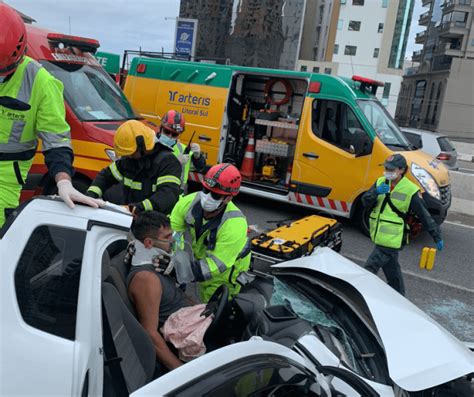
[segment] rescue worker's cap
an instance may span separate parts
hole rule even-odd
[[[388,157],[385,161],[384,166],[386,169],[390,169],[392,170],[398,168],[402,169],[407,167],[407,163],[405,157],[399,154],[395,154]]]
[[[0,2],[0,76],[6,76],[14,72],[23,59],[26,51],[26,44],[27,40],[25,24],[16,10],[6,4]]]
[[[184,131],[185,127],[185,121],[184,117],[181,113],[174,110],[170,110],[161,118],[161,126],[166,130],[180,134]]]
[[[210,191],[221,195],[234,196],[238,194],[240,187],[242,178],[238,169],[230,163],[221,163],[210,168],[204,177],[202,183],[204,187]]]
[[[121,125],[117,130],[114,139],[114,151],[119,156],[128,156],[132,155],[138,151],[142,152],[154,149],[156,136],[154,131],[143,123],[136,120],[129,120]]]

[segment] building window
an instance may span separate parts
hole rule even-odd
[[[324,71],[325,74],[329,74],[330,75],[332,71],[332,69],[330,68],[325,68]]]
[[[364,0],[353,0],[352,4],[355,6],[363,6],[364,4]]]
[[[436,94],[436,99],[432,116],[431,123],[433,125],[435,124],[438,117],[437,116],[438,108],[441,95],[442,87],[442,83],[441,81],[438,85],[437,96]]]
[[[86,233],[82,231],[53,226],[42,225],[33,231],[22,253],[15,272],[15,287],[19,308],[24,321],[31,326],[47,333],[71,340],[75,340],[77,305],[81,272]]]
[[[374,48],[373,54],[373,58],[378,58],[379,54],[379,48]]]
[[[343,21],[344,20],[340,19],[339,18],[337,26],[337,30],[342,30],[343,28]]]
[[[435,85],[434,81],[431,85],[430,93],[429,96],[428,105],[425,117],[425,123],[429,123],[429,121],[433,99],[435,89]]]
[[[300,70],[300,71],[305,72],[307,71],[307,66],[305,65],[301,65]]]
[[[383,33],[384,25],[384,23],[379,23],[378,26],[378,33]]]
[[[388,0],[382,0],[382,8],[387,8],[388,6]]]
[[[360,31],[361,23],[360,21],[349,21],[348,31]]]
[[[471,46],[474,46],[474,39],[471,39]]]
[[[356,54],[357,48],[356,46],[346,45],[345,48],[344,55],[348,55],[355,56]]]
[[[399,0],[399,2],[393,35],[388,66],[389,68],[402,69],[410,28],[410,22],[412,19],[414,1],[410,0]]]
[[[382,104],[387,107],[389,100],[391,86],[391,83],[389,82],[385,82],[384,85],[382,97]]]
[[[319,73],[320,71],[320,67],[315,66],[315,67],[312,68],[313,73]]]
[[[333,54],[338,54],[339,49],[339,45],[337,44],[335,44],[334,47]]]

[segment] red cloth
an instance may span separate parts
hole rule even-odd
[[[206,317],[201,315],[207,305],[200,304],[182,308],[169,316],[161,329],[161,332],[165,340],[173,344],[178,351],[180,360],[187,362],[202,355],[207,351],[203,341],[204,335],[212,322],[214,315]]]

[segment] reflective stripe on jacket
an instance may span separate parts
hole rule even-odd
[[[192,239],[191,243],[194,259],[198,261],[205,281],[200,283],[200,294],[203,302],[207,302],[217,288],[223,284],[227,284],[231,296],[235,296],[240,291],[240,286],[235,280],[241,272],[248,270],[250,263],[250,252],[241,257],[247,246],[247,220],[240,210],[230,201],[216,224],[210,230],[206,229],[206,225],[214,220],[207,221],[196,219],[196,209],[202,212],[199,193],[192,193],[181,198],[171,213],[171,226],[174,231],[181,232],[189,231]],[[196,227],[201,220],[202,226],[201,233],[198,237]],[[215,234],[215,241],[212,240],[213,229]]]
[[[65,119],[65,109],[63,95],[63,84],[55,78],[38,63],[26,56],[11,78],[5,82],[0,84],[0,97],[8,97],[22,102],[30,106],[30,110],[17,110],[0,105],[0,153],[19,153],[31,151],[33,156],[38,143],[38,138],[42,139],[42,150],[46,151],[60,147],[66,147],[71,148],[70,129]]]
[[[376,204],[370,215],[369,221],[370,223],[370,233],[372,241],[377,245],[384,247],[397,249],[401,248],[403,244],[407,242],[407,226],[405,218],[409,210],[412,197],[418,192],[419,188],[407,178],[403,177],[390,193],[378,195]],[[383,176],[376,181],[376,186],[386,183],[386,179]],[[391,207],[388,201],[389,197],[393,205],[404,217],[399,216]]]

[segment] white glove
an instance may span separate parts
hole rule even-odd
[[[74,188],[71,181],[67,179],[63,179],[57,182],[58,194],[61,199],[71,208],[74,208],[74,202],[79,202],[90,206],[96,208],[105,206],[105,202],[100,199],[95,199],[84,195]]]
[[[184,166],[188,163],[190,158],[189,154],[179,154],[177,157],[179,162],[180,162],[182,166]]]
[[[197,143],[191,143],[190,145],[190,149],[193,154],[194,157],[196,158],[200,157],[201,151],[200,145]]]

